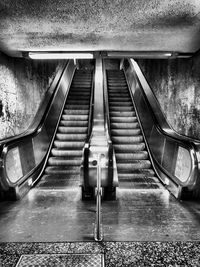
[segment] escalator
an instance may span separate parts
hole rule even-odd
[[[141,129],[128,87],[124,73],[122,70],[107,70],[107,86],[108,90],[109,112],[111,133],[111,137],[114,147],[117,165],[119,184],[119,188],[132,188],[136,189],[145,188],[145,189],[152,188],[160,188],[161,184],[156,176],[152,166]]]
[[[54,187],[71,186],[80,186],[80,168],[82,161],[82,151],[87,137],[90,102],[93,78],[93,72],[90,70],[76,70],[72,82],[62,115],[57,130],[48,161],[42,178],[39,184],[39,186],[45,187],[49,185]]]

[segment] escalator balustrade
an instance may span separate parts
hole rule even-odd
[[[64,109],[58,127],[54,142],[50,154],[47,165],[45,169],[45,173],[40,182],[39,186],[47,186],[52,185],[53,187],[62,186],[76,186],[80,185],[80,168],[81,166],[83,149],[87,135],[90,103],[93,75],[92,71],[87,70],[76,70],[70,89]]]
[[[110,125],[111,129],[111,135],[116,157],[118,174],[119,184],[119,188],[133,188],[137,189],[148,188],[159,188],[160,185],[158,180],[152,167],[138,120],[130,94],[124,73],[123,71],[117,70],[107,70],[107,82],[109,106]]]

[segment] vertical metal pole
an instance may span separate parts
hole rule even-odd
[[[101,218],[102,220],[101,211],[101,198],[102,194],[101,181],[101,154],[98,154],[97,169],[97,179],[96,196],[96,217],[95,228],[94,237],[95,241],[102,241],[103,237],[102,223]]]

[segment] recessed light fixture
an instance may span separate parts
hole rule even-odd
[[[68,52],[70,53],[62,52],[29,52],[28,54],[29,58],[34,59],[44,60],[45,59],[93,59],[93,53],[75,52]]]

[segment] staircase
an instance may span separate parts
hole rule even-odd
[[[111,137],[115,152],[117,165],[119,184],[119,188],[132,188],[136,189],[159,188],[159,180],[155,176],[149,157],[137,117],[132,101],[123,71],[115,70],[107,70],[107,82],[108,90],[109,110],[111,133]]]
[[[42,178],[39,186],[58,188],[56,187],[76,186],[80,186],[80,169],[82,161],[82,157],[83,149],[87,135],[89,114],[90,102],[92,85],[93,75],[92,71],[76,70],[70,89],[57,131],[55,138],[45,170],[45,174]]]

